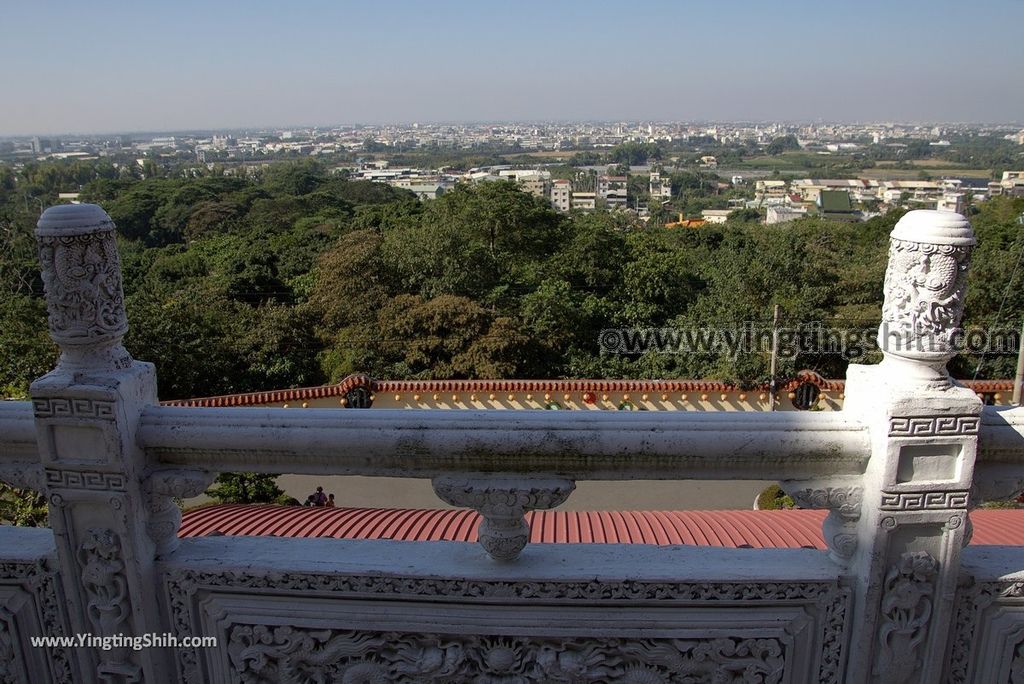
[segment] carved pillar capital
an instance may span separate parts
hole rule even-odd
[[[971,250],[976,241],[970,223],[961,215],[945,211],[915,210],[902,217],[891,233],[889,255],[884,287],[885,296],[878,339],[888,367],[906,378],[931,387],[950,386],[945,365],[955,353],[963,310]]]
[[[181,524],[181,511],[175,499],[191,498],[202,494],[214,480],[215,475],[211,472],[179,469],[162,469],[151,472],[144,480],[142,490],[145,497],[148,514],[146,530],[150,538],[156,546],[156,555],[164,556],[174,551],[177,547],[179,542],[177,534]]]
[[[566,479],[496,476],[473,474],[469,475],[447,475],[432,479],[433,487],[438,496],[450,505],[475,509],[483,518],[478,530],[479,542],[493,559],[505,561],[515,560],[528,542],[530,530],[524,515],[527,510],[554,508],[564,502],[575,488],[575,482]]]
[[[857,547],[857,523],[861,516],[861,507],[863,499],[863,487],[858,483],[823,482],[817,481],[783,481],[782,488],[803,509],[826,509],[830,512],[823,524],[823,535],[834,561],[845,564],[854,554]]]
[[[128,328],[124,305],[120,268],[114,223],[99,206],[88,204],[50,206],[40,217],[35,231],[47,301],[49,330],[62,352],[59,369],[68,371],[125,368],[131,364],[131,358],[120,343]]]

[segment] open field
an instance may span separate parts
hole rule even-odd
[[[989,169],[973,169],[962,167],[944,167],[940,168],[924,167],[916,169],[876,168],[864,169],[859,175],[864,178],[880,180],[917,180],[922,171],[936,178],[947,176],[988,179],[992,173]]]

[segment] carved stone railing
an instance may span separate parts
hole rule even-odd
[[[77,681],[669,681],[683,675],[699,681],[889,682],[986,681],[1024,669],[1024,617],[1008,611],[1017,594],[1001,585],[971,595],[970,576],[991,584],[1004,575],[962,550],[970,538],[969,508],[984,500],[1011,496],[1024,487],[1024,412],[983,408],[976,395],[951,381],[945,371],[962,310],[973,233],[962,216],[911,211],[893,231],[880,337],[885,360],[878,366],[850,366],[844,412],[768,414],[300,410],[183,408],[158,405],[154,367],[132,359],[120,344],[127,327],[112,222],[98,206],[78,205],[49,209],[37,230],[52,335],[63,352],[58,367],[32,385],[32,402],[0,402],[0,479],[46,494],[53,533],[3,529],[5,543],[31,533],[33,542],[17,557],[0,546],[0,680]],[[802,507],[829,509],[823,532],[830,554],[804,550],[766,551],[529,545],[525,511],[557,506],[584,480],[778,479]],[[430,478],[442,500],[481,512],[480,549],[460,544],[209,538],[178,542],[178,499],[203,491],[219,470]],[[180,637],[213,634],[221,640],[218,649],[98,647],[30,651],[25,639],[43,630],[108,638],[170,633]],[[985,627],[989,602],[1004,613],[995,666],[971,666],[973,654],[995,652]]]

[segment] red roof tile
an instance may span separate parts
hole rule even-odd
[[[532,543],[632,543],[662,545],[686,544],[703,546],[769,548],[826,548],[820,528],[827,511],[813,510],[757,511],[741,510],[710,511],[608,511],[592,512],[540,511],[528,513]],[[409,541],[476,541],[479,516],[474,511],[459,509],[394,509],[332,508],[262,505],[213,505],[185,512],[179,537],[194,537],[214,534],[252,536],[317,537],[352,539],[389,539]],[[1024,510],[1002,509],[981,509],[971,513],[974,528],[973,545],[1024,545]]]

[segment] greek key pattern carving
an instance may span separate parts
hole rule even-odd
[[[54,574],[46,559],[34,563],[8,562],[0,562],[0,584],[13,584],[21,586],[25,591],[33,595],[37,604],[44,634],[59,637],[67,636],[61,603],[58,599]],[[47,647],[50,670],[49,674],[53,681],[71,684],[74,680],[72,669],[72,656],[66,647]],[[0,682],[3,682],[3,655],[0,655]],[[4,629],[0,623],[0,634]],[[20,680],[14,680],[20,684]]]
[[[927,416],[923,417],[890,417],[889,436],[906,437],[957,436],[978,434],[980,421],[978,416]]]
[[[173,631],[181,637],[195,634],[192,601],[199,589],[264,590],[326,593],[339,597],[465,600],[540,601],[566,603],[661,601],[688,602],[714,606],[721,602],[774,602],[783,601],[816,604],[823,614],[822,635],[822,656],[817,681],[832,684],[840,682],[845,655],[845,624],[851,590],[829,582],[775,582],[753,583],[705,582],[701,583],[622,581],[487,581],[460,579],[410,578],[313,574],[278,572],[259,574],[232,571],[221,573],[176,569],[165,575]],[[177,653],[180,677],[185,681],[197,684],[203,681],[195,648],[180,648]],[[481,679],[477,681],[535,681],[527,679],[518,680],[510,675],[508,679]],[[635,681],[689,681],[684,679],[649,679]],[[568,678],[536,681],[593,681]],[[352,681],[360,681],[357,670],[351,673]],[[326,641],[339,633],[328,631]],[[276,681],[257,677],[249,681]],[[779,681],[770,678],[749,681]],[[632,681],[621,676],[617,681]],[[683,677],[685,669],[674,676]],[[447,681],[465,681],[456,677]]]
[[[899,561],[890,568],[885,577],[881,602],[881,619],[878,637],[880,648],[874,666],[873,673],[887,683],[898,684],[909,681],[921,666],[920,648],[927,638],[933,603],[934,581],[938,574],[938,562],[926,551],[902,553]]]
[[[614,682],[781,682],[785,673],[787,646],[777,638],[636,639],[580,638],[546,639],[513,636],[422,634],[325,630],[257,625],[233,625],[229,632],[227,647],[231,666],[230,679],[246,683],[319,681],[420,683],[477,682],[482,684],[580,682],[599,684]]]
[[[969,492],[965,491],[913,492],[882,492],[880,509],[887,511],[906,511],[964,509],[968,508]]]
[[[46,480],[48,487],[105,491],[125,491],[126,483],[124,475],[119,473],[106,473],[91,471],[79,471],[46,469]]]
[[[85,399],[45,398],[34,398],[33,403],[34,413],[37,418],[79,418],[109,420],[115,420],[114,403],[109,401]]]
[[[51,333],[58,343],[79,343],[123,336],[128,327],[124,307],[119,258],[112,223],[96,231],[77,235],[53,236],[42,235],[37,238]]]

